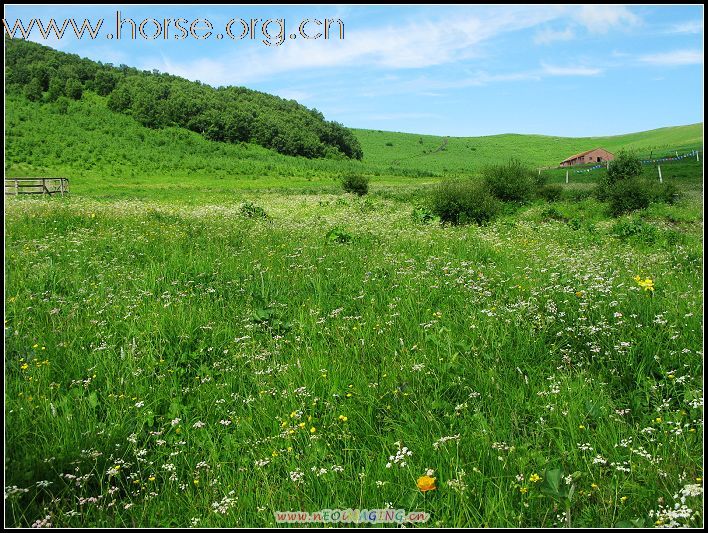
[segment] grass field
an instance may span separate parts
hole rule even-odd
[[[656,154],[702,146],[702,124],[594,140],[506,136],[447,140],[431,137],[358,130],[365,155],[363,162],[292,159],[254,146],[217,144],[177,129],[153,131],[106,110],[98,96],[86,95],[65,114],[9,96],[6,166],[10,175],[65,175],[72,181],[69,197],[5,198],[5,307],[6,525],[18,527],[189,527],[274,526],[276,511],[391,508],[430,513],[426,526],[585,527],[702,525],[703,443],[702,312],[702,164],[689,159],[663,166],[665,181],[675,183],[684,194],[675,205],[659,204],[620,219],[608,218],[606,205],[590,197],[506,207],[501,217],[485,227],[417,223],[412,211],[442,176],[474,176],[478,165],[496,162],[514,147],[530,163],[543,167],[598,143],[611,150],[625,145]],[[340,191],[338,176],[357,171],[372,177],[370,194],[360,198]],[[588,190],[604,170],[572,175],[567,190]],[[433,478],[434,490],[422,491],[417,482],[426,474]],[[565,187],[565,171],[551,170],[547,177]]]
[[[72,102],[68,114],[62,115],[50,104],[37,105],[17,96],[7,96],[6,130],[6,176],[35,176],[58,175],[69,177],[73,194],[99,199],[140,198],[185,203],[220,202],[256,188],[290,192],[335,193],[339,191],[339,177],[353,172],[371,177],[373,188],[429,185],[449,176],[464,177],[473,176],[485,165],[503,162],[514,155],[535,168],[556,165],[568,155],[599,146],[614,150],[624,146],[644,156],[684,153],[701,147],[702,124],[661,129],[618,137],[580,139],[514,135],[448,139],[444,150],[437,151],[446,138],[355,129],[365,153],[363,161],[310,159],[284,156],[255,145],[237,145],[208,141],[198,134],[177,128],[155,130],[143,127],[129,117],[111,112],[105,107],[105,99],[87,92],[81,101]],[[566,175],[549,170],[549,178],[554,181]],[[595,181],[600,172],[592,172],[591,180]],[[586,176],[577,176],[578,180],[587,181]]]

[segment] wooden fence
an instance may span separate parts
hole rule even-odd
[[[43,177],[39,178],[35,177],[20,177],[16,178],[4,178],[5,195],[34,194],[59,194],[63,195],[69,192],[69,182],[67,178],[55,177]]]

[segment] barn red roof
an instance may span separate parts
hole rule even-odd
[[[603,150],[605,149],[600,148],[597,148],[589,150],[571,156],[565,159],[560,163],[562,163],[573,160],[594,151],[599,150]],[[610,153],[609,151],[605,150],[607,152]]]

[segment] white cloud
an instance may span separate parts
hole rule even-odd
[[[565,67],[550,65],[543,63],[542,66],[542,72],[547,75],[554,76],[595,76],[601,74],[604,70],[594,67],[580,66],[565,66]]]
[[[668,29],[666,33],[675,34],[699,34],[703,32],[703,20],[693,20],[695,21],[690,21],[673,25]]]
[[[590,33],[603,34],[617,27],[631,27],[640,24],[641,20],[638,16],[631,12],[627,7],[615,5],[586,5],[581,7],[575,18],[578,23],[584,26]]]
[[[365,67],[397,70],[422,68],[447,64],[485,55],[487,42],[499,35],[532,27],[549,21],[560,15],[560,11],[552,8],[548,9],[515,7],[459,11],[436,20],[415,20],[391,26],[351,30],[345,29],[345,40],[287,40],[279,47],[267,47],[261,44],[240,42],[235,43],[241,50],[220,58],[199,59],[187,62],[153,58],[145,62],[145,67],[154,68],[191,79],[213,84],[242,84],[267,79],[279,73],[317,69],[333,69],[343,67]]]
[[[564,31],[560,31],[549,28],[545,28],[536,33],[533,40],[535,44],[540,44],[544,45],[559,41],[567,41],[571,40],[576,36],[571,27],[567,27]]]
[[[703,63],[703,53],[699,50],[677,50],[669,52],[652,54],[642,56],[638,59],[643,63],[660,66],[675,66],[701,64]]]

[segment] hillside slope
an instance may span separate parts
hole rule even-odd
[[[670,153],[674,150],[688,150],[702,146],[702,123],[689,125],[663,128],[648,131],[616,136],[577,138],[511,134],[476,137],[442,137],[371,130],[354,130],[364,150],[364,161],[404,168],[420,168],[440,172],[476,168],[510,157],[516,157],[535,167],[551,167],[573,154],[598,147],[602,147],[612,152],[622,149],[635,150],[643,154]]]
[[[361,148],[350,130],[335,122],[329,121],[316,109],[309,109],[295,101],[242,87],[214,87],[156,71],[143,71],[124,65],[118,67],[89,60],[28,41],[5,38],[5,93],[23,95],[35,102],[61,102],[65,107],[68,99],[80,100],[84,92],[89,90],[108,98],[107,104],[111,110],[130,116],[143,125],[152,128],[175,126],[199,133],[207,139],[232,143],[249,142],[273,149],[280,153],[315,158],[332,158],[345,157],[361,159]]]
[[[655,154],[701,146],[702,125],[680,126],[616,137],[583,139],[559,138],[530,135],[503,135],[472,138],[447,138],[365,130],[354,131],[365,151],[364,160],[311,159],[283,155],[253,144],[219,142],[206,139],[200,134],[176,127],[154,129],[143,126],[129,116],[108,110],[106,98],[86,90],[80,100],[70,101],[65,109],[58,103],[31,102],[23,96],[10,94],[6,98],[5,171],[8,176],[60,175],[70,178],[72,192],[83,195],[108,197],[155,196],[174,199],[188,196],[185,191],[216,199],[239,190],[257,188],[336,189],[338,176],[349,173],[363,173],[380,185],[427,182],[442,177],[474,175],[483,165],[503,161],[514,154],[534,166],[554,165],[568,155],[600,144],[611,150],[636,147],[647,153],[653,149]]]

